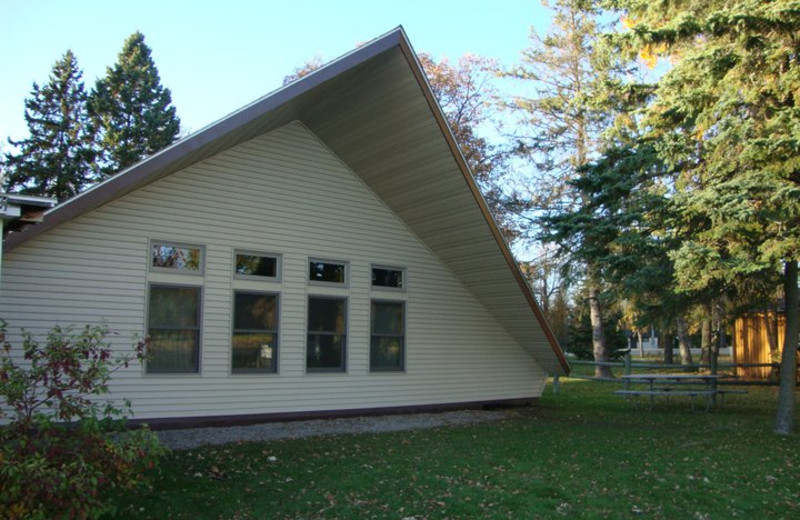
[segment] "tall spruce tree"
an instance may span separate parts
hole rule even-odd
[[[617,62],[596,47],[598,36],[603,29],[603,14],[594,2],[583,0],[558,0],[552,4],[553,26],[546,36],[531,33],[531,46],[523,52],[523,64],[505,75],[533,85],[533,96],[515,98],[508,108],[520,116],[521,133],[515,136],[517,154],[531,162],[534,172],[530,180],[532,216],[536,234],[545,240],[559,243],[571,266],[583,266],[582,275],[592,328],[592,341],[595,361],[608,361],[608,351],[605,339],[601,298],[603,283],[601,267],[594,259],[594,254],[573,255],[575,249],[568,246],[561,230],[549,228],[550,217],[573,212],[588,202],[587,196],[574,181],[579,175],[579,169],[589,163],[602,148],[602,136],[616,117],[609,97],[601,93],[616,80]],[[581,245],[591,248],[593,238],[576,231],[568,236],[580,239]],[[611,377],[610,368],[598,365],[596,372],[597,377]]]
[[[67,51],[54,65],[47,83],[41,87],[34,82],[30,97],[25,100],[25,118],[30,135],[24,140],[8,142],[18,150],[5,154],[3,162],[5,177],[3,189],[30,195],[52,197],[61,202],[75,195],[96,178],[97,174],[95,161],[96,150],[87,112],[87,96],[76,57],[71,51]]]
[[[90,97],[89,107],[93,122],[96,125],[104,155],[103,171],[107,176],[127,167],[173,143],[180,134],[180,121],[172,104],[170,89],[161,86],[159,75],[151,54],[151,50],[145,43],[143,34],[137,31],[126,40],[114,66],[107,69],[106,76],[98,81]]]
[[[692,2],[644,2],[633,0],[624,3],[628,10],[629,41],[652,59],[665,54],[676,60],[672,68],[660,81],[655,102],[650,105],[646,120],[661,155],[678,176],[675,200],[687,220],[694,222],[694,230],[673,255],[677,281],[685,290],[700,290],[716,284],[737,285],[754,278],[768,279],[782,269],[787,318],[786,337],[782,358],[781,385],[774,431],[786,435],[793,429],[795,382],[799,314],[797,267],[800,252],[800,70],[800,8],[795,1],[781,0],[770,2],[751,0]]]

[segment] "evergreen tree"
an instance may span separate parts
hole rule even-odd
[[[52,197],[61,202],[75,195],[96,178],[94,138],[90,128],[86,104],[87,97],[77,59],[71,51],[67,51],[54,65],[47,84],[40,86],[34,82],[30,97],[25,100],[25,118],[30,136],[20,141],[8,140],[19,151],[5,154],[3,165],[5,176],[3,189],[30,195]]]
[[[592,340],[595,361],[608,361],[608,353],[603,326],[602,298],[603,282],[601,266],[595,260],[597,255],[587,252],[576,254],[575,246],[593,248],[598,237],[588,236],[576,228],[572,231],[552,229],[550,217],[568,214],[587,204],[587,198],[578,185],[570,182],[579,176],[579,169],[589,163],[603,147],[603,134],[613,123],[616,115],[613,100],[607,93],[609,87],[619,83],[618,76],[621,72],[616,61],[595,45],[603,26],[601,21],[603,14],[592,1],[581,0],[558,0],[553,5],[553,26],[546,36],[531,34],[531,47],[523,51],[523,64],[505,75],[535,86],[533,97],[517,97],[508,107],[520,116],[523,133],[515,136],[517,154],[531,162],[535,171],[530,180],[532,214],[529,218],[535,225],[534,234],[545,240],[558,243],[566,256],[565,265],[582,266],[586,297],[593,331]],[[596,375],[605,378],[611,376],[609,367],[597,366]],[[602,229],[596,228],[591,232],[604,233]]]
[[[117,172],[166,147],[176,140],[180,132],[180,121],[172,104],[170,90],[162,86],[156,66],[151,57],[151,49],[144,43],[144,35],[137,31],[126,40],[114,66],[107,69],[106,76],[98,81],[89,101],[91,115],[99,133],[104,154],[104,173],[108,175]]]
[[[693,232],[687,234],[680,248],[672,254],[678,283],[685,290],[703,290],[715,285],[740,286],[755,278],[769,279],[782,269],[787,313],[787,335],[782,359],[781,388],[775,428],[780,434],[790,433],[794,415],[795,361],[798,344],[797,262],[800,257],[800,113],[798,102],[800,79],[800,6],[789,0],[767,2],[752,0],[666,3],[634,0],[624,3],[629,10],[627,39],[652,60],[664,55],[678,59],[658,84],[655,101],[648,108],[646,120],[659,152],[677,177],[675,201],[685,220],[693,222]]]

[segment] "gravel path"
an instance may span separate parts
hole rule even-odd
[[[174,450],[190,449],[206,445],[214,445],[238,442],[264,441],[315,436],[357,433],[377,433],[469,424],[508,419],[514,414],[508,410],[462,410],[453,412],[375,416],[352,418],[266,423],[244,426],[221,427],[158,431],[157,433],[163,445]]]

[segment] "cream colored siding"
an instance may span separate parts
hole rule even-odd
[[[56,323],[77,325],[105,320],[119,335],[113,341],[123,349],[132,333],[145,334],[147,282],[176,282],[202,286],[203,302],[200,374],[148,375],[134,366],[114,378],[114,396],[131,398],[138,418],[149,418],[350,409],[463,402],[531,397],[539,394],[546,376],[531,355],[498,323],[445,265],[366,186],[304,126],[294,122],[171,175],[53,229],[15,248],[4,258],[0,313],[16,331],[20,326],[39,334]],[[232,298],[234,289],[261,290],[280,293],[279,367],[276,374],[229,374]],[[347,296],[348,302],[347,373],[305,373],[306,314],[308,294]],[[369,372],[370,298],[399,299],[406,301],[406,370],[399,373]],[[148,271],[150,240],[203,245],[205,257],[203,276]],[[232,279],[234,249],[282,254],[282,271],[279,283]],[[349,283],[347,289],[308,285],[308,257],[349,262]],[[407,292],[370,290],[372,264],[407,268]]]

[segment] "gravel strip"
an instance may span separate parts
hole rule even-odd
[[[506,420],[514,415],[508,410],[461,410],[449,412],[376,416],[321,420],[313,420],[255,424],[254,425],[157,431],[158,437],[163,445],[173,450],[185,450],[207,445],[215,445],[238,442],[265,441],[340,434],[389,432],[479,423],[484,422]]]

